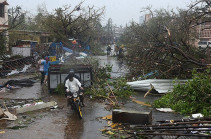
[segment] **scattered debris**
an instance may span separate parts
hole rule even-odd
[[[8,109],[3,101],[3,105],[5,108],[5,110],[4,110],[0,108],[0,115],[1,119],[0,120],[4,120],[2,119],[7,120],[17,120],[17,116],[13,114],[11,114],[8,110]]]
[[[10,80],[6,82],[3,86],[3,87],[7,87],[12,89],[12,88],[16,88],[17,86],[20,87],[29,87],[33,86],[33,84],[37,81],[30,79],[22,79],[18,80]],[[8,86],[9,84],[9,87]]]
[[[192,117],[195,118],[200,118],[205,117],[200,113],[196,113],[198,114],[192,114]]]
[[[0,117],[2,117],[4,113],[4,112],[1,108],[0,106]]]
[[[28,111],[33,111],[45,108],[49,108],[52,107],[57,106],[57,103],[54,101],[50,101],[52,102],[46,102],[48,103],[41,102],[30,104],[26,104],[22,107],[20,107],[16,108],[16,112],[17,114],[21,113],[30,112]]]
[[[8,127],[8,129],[18,130],[22,128],[29,127],[27,126],[14,126],[12,127]]]
[[[119,134],[123,132],[125,128],[125,125],[124,125],[120,123],[113,123],[112,120],[112,115],[108,115],[106,116],[101,118],[101,119],[106,120],[108,125],[102,129],[99,130],[105,135],[110,136],[114,136],[114,134],[117,138],[118,135],[115,134]]]
[[[5,117],[0,119],[13,120],[11,121],[17,120],[17,116],[13,114],[12,115],[9,111],[5,111],[4,113]]]
[[[189,80],[182,80],[166,79],[146,79],[148,80],[144,80],[129,82],[126,83],[131,86],[132,89],[140,91],[149,91],[152,87],[153,85],[153,87],[155,91],[155,92],[160,93],[166,93],[173,90],[174,85],[180,84],[184,84]]]
[[[147,125],[141,125],[135,126],[133,132],[132,130],[128,133],[130,134],[134,134],[135,131],[137,136],[154,137],[158,136],[169,137],[182,137],[186,136],[191,137],[191,136],[200,137],[207,137],[207,138],[211,137],[210,133],[211,133],[210,117],[203,119],[192,119],[192,121],[180,120],[171,120],[161,121],[160,120],[161,124]],[[159,122],[158,120],[157,122]],[[164,122],[166,123],[163,123]]]
[[[20,73],[27,72],[25,71],[31,67],[31,64],[27,65],[25,65],[23,69],[20,71],[16,69],[11,71],[11,72],[6,75],[8,76]]]
[[[151,107],[151,105],[141,101],[139,101],[134,98],[132,98],[132,101],[138,104],[146,106]]]
[[[106,116],[101,118],[104,120],[112,120],[112,115],[108,115]]]
[[[173,112],[175,111],[170,108],[156,108],[156,110],[163,112]]]
[[[0,134],[5,134],[5,131],[0,131]]]

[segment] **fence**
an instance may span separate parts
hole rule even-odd
[[[89,65],[77,65],[70,67],[67,69],[62,71],[61,69],[61,65],[55,65],[49,68],[48,81],[48,88],[50,92],[53,92],[55,88],[56,89],[59,84],[64,84],[64,81],[67,76],[68,76],[69,72],[70,69],[74,69],[75,73],[75,75],[79,77],[82,85],[85,87],[88,87],[92,85],[93,76],[92,73],[92,67]]]

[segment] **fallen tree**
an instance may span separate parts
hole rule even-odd
[[[150,20],[141,25],[133,23],[126,29],[125,33],[122,38],[123,43],[127,46],[127,54],[126,59],[130,70],[133,76],[141,75],[158,69],[159,75],[156,77],[163,78],[172,78],[176,77],[181,78],[190,78],[192,69],[196,68],[203,71],[205,69],[209,68],[211,60],[209,54],[210,48],[209,44],[206,49],[201,49],[197,48],[196,44],[199,38],[200,31],[202,31],[199,26],[206,25],[206,29],[210,29],[210,5],[208,1],[204,0],[199,0],[196,2],[191,4],[187,10],[180,9],[177,11],[172,10],[170,11],[163,9],[155,11],[151,13],[152,17]]]

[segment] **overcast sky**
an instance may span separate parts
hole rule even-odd
[[[152,6],[153,9],[158,9],[162,8],[169,9],[180,7],[178,8],[187,8],[187,5],[192,1],[190,0],[85,0],[85,2],[82,6],[93,5],[97,8],[101,8],[101,7],[105,6],[105,12],[103,24],[108,18],[112,18],[113,23],[119,25],[123,25],[124,27],[127,23],[132,21],[139,22],[139,17],[143,15],[143,13],[139,13],[143,7]],[[56,8],[61,7],[64,5],[70,4],[73,6],[78,4],[81,0],[7,0],[9,4],[9,7],[21,6],[23,10],[26,10],[31,12],[32,13],[36,13],[38,5],[40,5],[45,4],[47,8],[48,11],[51,11]]]

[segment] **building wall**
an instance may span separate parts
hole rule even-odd
[[[9,46],[8,41],[9,43],[8,30],[7,32],[8,26],[8,5],[7,0],[0,0],[0,14],[1,12],[0,16],[1,14],[0,19],[0,32],[4,32],[0,34],[3,35],[4,35],[6,39],[6,50],[9,51]],[[3,13],[3,17],[2,15]]]
[[[211,29],[210,28],[211,24],[209,23],[210,24],[205,24],[200,26],[199,28],[200,32],[198,33],[200,33],[199,37],[201,41],[211,41]]]
[[[146,23],[152,18],[152,14],[145,14],[145,21]]]
[[[4,6],[4,17],[0,17],[0,25],[1,29],[7,29],[8,25],[8,5],[4,3],[7,3],[7,0],[0,0],[0,4],[3,4]]]
[[[139,24],[144,24],[145,20],[145,16],[140,16],[139,19]]]
[[[39,43],[37,44],[44,43],[49,43],[47,42],[52,41],[52,38],[50,33],[44,32],[33,31],[21,30],[13,30],[9,31],[10,42],[10,46],[11,46],[15,45],[18,40],[29,40],[36,41]]]

